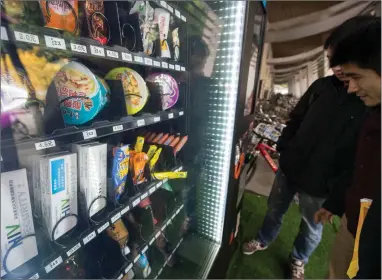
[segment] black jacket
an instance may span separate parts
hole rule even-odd
[[[298,191],[303,191],[310,195],[318,197],[326,197],[339,186],[349,185],[351,179],[355,153],[357,134],[365,113],[366,108],[363,103],[357,96],[349,94],[343,84],[334,76],[319,78],[311,85],[290,114],[290,118],[278,141],[278,149],[280,153],[280,167],[291,185]]]

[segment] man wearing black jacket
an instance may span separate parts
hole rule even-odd
[[[268,203],[268,211],[264,219],[263,224],[255,239],[243,244],[243,253],[249,255],[257,251],[264,250],[277,236],[282,223],[282,219],[297,192],[299,193],[299,205],[302,216],[299,232],[294,242],[294,246],[290,261],[290,277],[294,279],[304,279],[304,266],[321,240],[323,225],[315,223],[314,214],[322,205],[333,189],[348,183],[351,179],[352,165],[354,158],[357,134],[365,112],[365,107],[359,99],[355,96],[347,94],[347,89],[344,83],[344,78],[340,67],[333,67],[334,76],[317,79],[302,97],[290,114],[290,118],[282,133],[277,146],[280,153],[280,168],[274,181]],[[337,42],[337,32],[330,36],[324,46],[330,59],[332,48]]]

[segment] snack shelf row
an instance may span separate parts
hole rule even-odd
[[[167,178],[163,180],[156,180],[148,183],[146,187],[142,187],[143,190],[134,196],[124,202],[122,201],[115,209],[111,211],[102,219],[96,221],[91,228],[80,234],[77,238],[73,237],[69,245],[66,246],[42,261],[40,268],[29,276],[29,279],[38,279],[42,277],[45,278],[76,252],[85,246],[88,246],[97,236],[101,234],[110,226],[123,216],[136,207],[137,207],[140,202],[151,195],[165,183],[169,180]],[[147,249],[155,240],[159,236],[160,232],[164,231],[171,222],[179,213],[183,207],[182,203],[173,213],[170,218],[163,222],[162,227],[153,234],[149,243],[142,246],[137,258],[134,259],[134,264],[138,259],[139,255],[144,253]],[[173,169],[174,172],[183,170],[183,166],[178,166]],[[127,270],[125,274],[130,270],[125,269],[130,265],[128,264],[120,271]]]
[[[12,146],[16,146],[20,149],[29,149],[42,150],[52,148],[56,146],[90,140],[95,138],[107,136],[112,134],[119,133],[141,127],[177,118],[184,115],[184,111],[173,109],[171,111],[161,112],[154,114],[142,114],[142,116],[130,116],[124,117],[119,121],[114,122],[104,121],[94,122],[91,126],[75,127],[75,126],[57,130],[52,133],[52,134],[45,137],[32,138],[15,142],[12,140],[2,140],[2,149],[3,151]]]

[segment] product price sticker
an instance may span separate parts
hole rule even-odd
[[[173,64],[168,64],[169,69],[175,70],[173,69],[175,68]]]
[[[134,263],[135,263],[139,260],[140,256],[140,254],[138,254],[134,259]]]
[[[125,271],[125,275],[127,273],[132,269],[133,265],[133,264],[130,263],[126,268]]]
[[[35,146],[36,150],[41,150],[54,147],[56,146],[55,141],[56,140],[48,140],[46,141],[35,143]]]
[[[107,220],[107,222],[97,229],[97,233],[99,234],[105,230],[109,227],[110,224]]]
[[[182,15],[181,18],[185,23],[186,21],[186,17]]]
[[[175,65],[175,70],[180,71],[180,65]]]
[[[167,8],[167,4],[166,1],[160,1],[160,5],[165,8]]]
[[[175,9],[175,15],[179,18],[181,18],[181,15],[179,11]]]
[[[185,71],[185,67],[181,66],[181,71]]]
[[[153,63],[153,65],[157,67],[161,67],[161,63],[158,61],[154,60]]]
[[[97,137],[97,134],[95,129],[90,129],[92,130],[88,130],[83,132],[83,136],[84,140],[85,140]]]
[[[182,204],[179,208],[180,210],[183,209],[184,205]]]
[[[167,9],[172,13],[174,13],[174,10],[171,6],[167,5]]]
[[[169,119],[171,119],[175,116],[174,115],[173,113],[169,113],[168,116]]]
[[[162,119],[159,117],[154,117],[153,120],[154,124],[156,122],[158,122]]]
[[[7,40],[9,40],[6,28],[2,26],[1,27],[1,31],[0,29],[1,35],[1,40],[9,41]]]
[[[181,210],[181,208],[178,208],[176,212],[176,215],[178,215]]]
[[[119,212],[111,218],[111,223],[113,223],[117,221],[117,220],[121,218],[121,213]]]
[[[168,178],[164,178],[166,179],[163,179],[162,184],[166,183],[168,180]]]
[[[174,213],[171,218],[172,221],[176,216],[178,214]]]
[[[126,61],[130,61],[131,63],[132,59],[132,55],[131,54],[122,52],[122,59]]]
[[[104,48],[91,45],[90,44],[90,48],[91,54],[98,56],[100,56],[104,57],[105,55]]]
[[[166,229],[167,225],[166,223],[163,227],[162,225],[161,231],[164,231]]]
[[[141,196],[141,200],[145,199],[148,195],[148,192],[147,192],[142,195]]]
[[[70,44],[71,46],[71,50],[75,52],[83,53],[87,53],[87,47],[84,45],[72,43]]]
[[[124,130],[123,129],[123,125],[121,124],[122,125],[117,125],[113,126],[113,132],[116,132]]]
[[[166,226],[170,226],[168,225],[171,223],[171,219],[167,221]]]
[[[161,232],[159,230],[155,235],[155,239],[156,239],[160,236]]]
[[[48,48],[52,48],[66,50],[66,46],[65,41],[64,39],[50,36],[44,35],[45,39],[46,45]]]
[[[149,194],[151,195],[155,190],[155,186],[153,187],[149,190]]]
[[[142,255],[144,253],[148,250],[148,246],[146,245],[142,250]]]
[[[168,68],[168,64],[169,63],[165,62],[160,63],[162,64],[162,68],[166,68],[167,69]]]
[[[108,57],[110,57],[118,59],[119,57],[118,52],[110,50],[106,50],[106,53]]]
[[[184,115],[184,111],[180,111],[179,114],[179,116],[183,116]]]
[[[35,274],[28,279],[39,279],[40,278],[38,273]]]
[[[153,243],[154,243],[155,239],[156,238],[152,238],[149,242],[150,247]]]
[[[157,189],[162,186],[162,182],[158,182],[155,187]]]
[[[143,119],[141,119],[137,121],[137,125],[138,127],[146,125],[145,124],[145,120]]]
[[[57,267],[63,262],[63,260],[61,256],[59,256],[59,257],[55,259],[50,263],[46,266],[45,265],[45,270],[47,274],[49,273]]]
[[[144,63],[147,65],[151,65],[149,66],[153,65],[153,62],[151,58],[144,58]]]
[[[69,257],[78,250],[81,246],[80,242],[79,244],[78,242],[76,245],[71,248],[71,249],[66,252],[67,256]]]
[[[134,56],[134,61],[139,63],[143,63],[143,57],[139,56]]]
[[[126,206],[123,210],[121,210],[120,214],[121,212],[121,216],[128,212],[130,210],[130,206]]]
[[[88,242],[89,242],[96,237],[96,233],[97,232],[93,231],[84,238],[83,237],[83,242],[85,246]]]
[[[179,167],[173,171],[177,172],[182,170],[182,166]]]
[[[15,39],[18,41],[26,42],[28,43],[39,44],[39,37],[36,35],[31,34],[17,31],[14,31]]]
[[[139,196],[138,198],[133,201],[132,205],[133,207],[137,206],[140,202],[141,200]]]
[[[116,278],[118,279],[122,279],[123,277],[123,273],[122,273]]]

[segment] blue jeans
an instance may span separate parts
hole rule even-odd
[[[310,256],[316,248],[321,240],[323,227],[321,223],[316,224],[314,220],[314,215],[316,211],[320,209],[325,200],[325,198],[314,197],[302,192],[299,192],[299,207],[302,217],[298,234],[294,242],[292,257],[302,261],[306,264]],[[280,170],[276,175],[268,201],[268,209],[261,228],[258,233],[257,240],[267,247],[277,236],[279,232],[284,214],[286,213],[296,193],[292,186],[288,185],[285,175]]]

